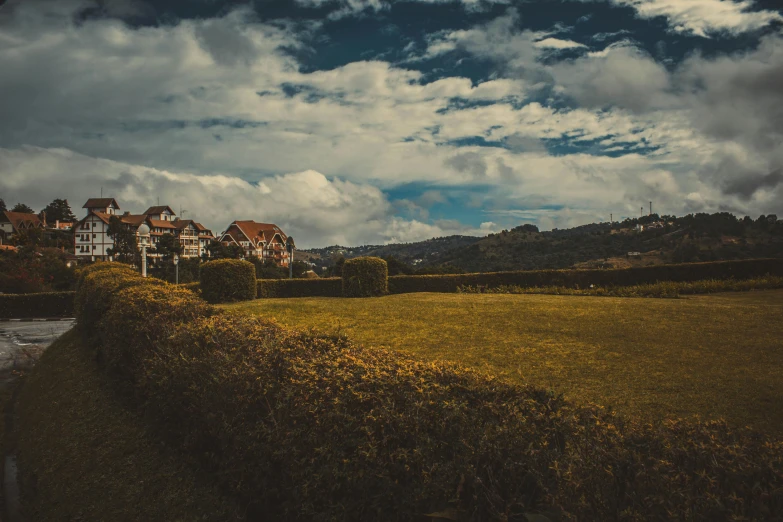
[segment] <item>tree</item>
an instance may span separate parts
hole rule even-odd
[[[1,197],[0,200],[0,212],[2,212],[7,211],[7,207],[5,202]]]
[[[306,272],[311,268],[307,264],[302,261],[295,260],[291,266],[291,269],[293,278],[302,278],[306,277]]]
[[[108,249],[107,253],[115,258],[116,261],[131,264],[135,262],[139,252],[136,234],[116,216],[112,216],[110,219],[107,233],[114,243],[113,247]]]
[[[226,246],[217,241],[213,241],[206,247],[210,255],[208,259],[222,259],[226,258],[231,259],[239,259],[244,256],[244,249],[238,245],[232,245]]]
[[[161,255],[164,261],[171,261],[174,255],[181,255],[183,250],[183,249],[178,239],[170,233],[165,233],[160,237],[156,247],[156,252]]]
[[[390,255],[390,256],[381,257],[387,262],[388,272],[388,276],[397,275],[409,275],[414,273],[415,269],[410,265],[400,260],[395,257]]]
[[[66,222],[75,222],[76,218],[71,209],[66,199],[55,199],[43,209],[46,216],[47,222],[53,223],[57,221]]]
[[[34,214],[35,213],[33,209],[25,204],[21,203],[17,203],[12,209],[11,211],[13,212],[28,213]]]

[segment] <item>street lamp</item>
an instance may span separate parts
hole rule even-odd
[[[150,227],[143,223],[138,229],[137,234],[139,238],[139,244],[141,249],[142,261],[142,277],[147,277],[147,265],[146,250],[149,245],[150,235]]]
[[[286,249],[289,253],[289,279],[292,279],[293,261],[293,256],[295,245],[292,237],[288,236],[286,240]]]
[[[178,268],[179,256],[175,253],[173,257],[173,263],[175,266],[175,279],[177,285],[178,283]]]

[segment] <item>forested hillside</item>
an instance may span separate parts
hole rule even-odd
[[[540,232],[534,225],[524,225],[484,237],[452,236],[415,243],[356,247],[331,247],[308,251],[317,266],[333,266],[341,256],[348,258],[365,255],[393,258],[390,271],[407,273],[458,272],[475,272],[566,268],[573,267],[617,267],[653,264],[741,259],[765,257],[783,257],[783,224],[775,215],[739,218],[726,212],[711,214],[702,213],[683,217],[651,215],[614,223],[596,223],[568,229]]]

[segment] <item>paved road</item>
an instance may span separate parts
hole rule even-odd
[[[73,326],[73,320],[65,321],[24,321],[0,322],[0,371],[13,367],[14,360],[19,357],[25,349],[39,350],[51,344],[54,340]]]

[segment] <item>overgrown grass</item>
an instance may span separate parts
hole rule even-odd
[[[529,383],[553,389],[578,403],[596,402],[648,421],[658,421],[668,417],[724,418],[733,426],[749,426],[770,434],[783,435],[783,380],[783,290],[725,294],[674,299],[576,298],[568,296],[532,295],[473,295],[417,293],[356,300],[329,298],[268,299],[225,306],[229,308],[276,319],[285,324],[302,328],[314,327],[327,332],[340,331],[360,342],[395,349],[424,359],[456,361],[512,381]]]
[[[95,363],[80,346],[79,336],[73,330],[52,344],[43,355],[34,370],[27,377],[19,398],[18,459],[25,514],[28,521],[82,520],[87,521],[227,521],[240,519],[240,509],[217,492],[212,482],[185,459],[175,456],[148,433],[144,423],[120,405],[102,381]]]
[[[457,288],[457,293],[522,294],[576,295],[620,297],[676,298],[684,295],[705,294],[735,291],[746,291],[776,289],[783,288],[783,277],[766,276],[757,278],[744,280],[710,280],[683,282],[674,282],[670,281],[639,285],[602,287],[593,286],[586,288],[572,288],[560,286],[534,287],[524,287],[516,285],[503,285],[492,287],[464,285]]]

